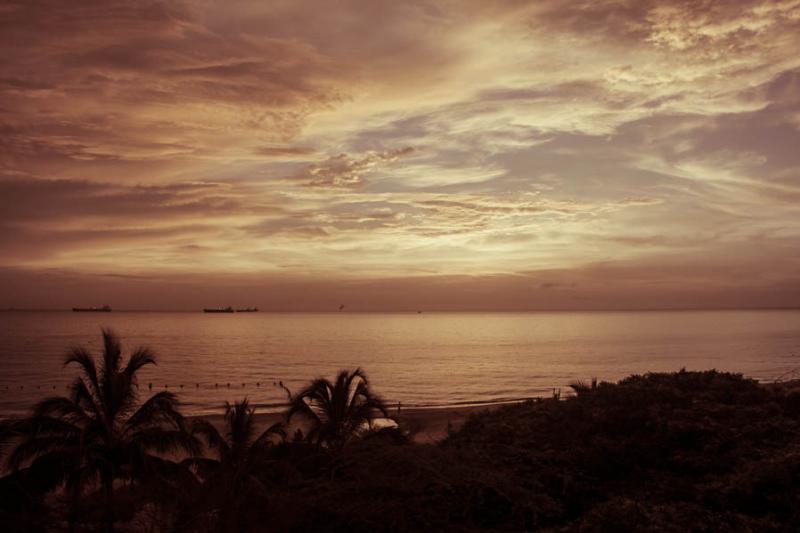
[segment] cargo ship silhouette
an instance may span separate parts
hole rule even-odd
[[[235,309],[230,306],[222,308],[204,308],[202,312],[209,313],[232,313],[253,312],[257,312],[260,310],[256,307],[251,307]]]
[[[112,312],[111,306],[105,305],[101,307],[91,307],[87,308],[73,307],[72,310],[74,312]]]

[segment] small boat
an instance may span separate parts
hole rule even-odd
[[[256,307],[249,307],[245,308],[237,309],[236,310],[237,313],[244,312],[257,312],[260,310]]]
[[[221,308],[204,308],[203,311],[205,313],[233,313],[234,311],[233,307],[227,306],[229,307]]]
[[[73,307],[72,310],[74,312],[112,312],[111,306],[105,305],[101,307],[91,307],[87,308]]]

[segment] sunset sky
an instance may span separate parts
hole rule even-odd
[[[800,306],[800,0],[766,2],[622,1],[367,1],[105,2],[20,0],[0,3],[0,307],[40,307],[110,304],[116,308],[187,309],[215,305],[254,305],[273,310],[334,310],[340,302],[355,310],[456,310]]]

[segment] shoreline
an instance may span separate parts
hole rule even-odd
[[[435,444],[447,436],[449,427],[452,431],[460,428],[463,424],[472,414],[494,410],[502,406],[520,402],[505,402],[489,404],[451,407],[417,408],[401,408],[398,416],[397,409],[389,409],[390,416],[399,419],[401,425],[410,432],[410,439],[417,444]],[[256,413],[254,414],[255,430],[256,436],[273,424],[284,420],[283,413]],[[224,424],[224,413],[186,416],[187,420],[204,419],[220,429]],[[287,435],[291,435],[300,425],[293,423],[288,428]]]
[[[436,444],[445,438],[450,430],[458,430],[472,414],[490,412],[506,406],[520,404],[534,397],[516,400],[459,406],[412,407],[399,409],[395,408],[388,409],[389,415],[400,422],[401,426],[409,432],[410,440],[415,444]],[[283,412],[255,412],[254,417],[254,434],[257,436],[271,425],[284,420]],[[774,390],[800,388],[800,378],[782,381],[770,382],[757,382],[760,387]],[[211,414],[186,416],[186,420],[205,419],[221,430],[224,424],[224,414],[220,412]],[[287,437],[302,425],[293,423],[288,427]],[[567,391],[562,390],[562,398],[566,399],[573,395],[567,387]]]

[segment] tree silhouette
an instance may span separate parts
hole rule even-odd
[[[306,436],[310,441],[336,449],[340,449],[351,439],[372,428],[372,423],[378,413],[388,418],[387,410],[382,400],[370,390],[366,374],[359,367],[353,371],[342,370],[333,383],[324,378],[318,378],[294,397],[290,394],[290,407],[287,413],[287,421],[299,414],[309,425]]]
[[[11,443],[14,436],[14,424],[9,420],[0,420],[0,458],[1,460],[4,456],[8,447]]]
[[[593,377],[590,383],[585,382],[582,380],[578,380],[574,381],[569,384],[570,388],[572,388],[576,395],[580,397],[588,394],[597,390],[598,386],[598,381],[596,377]]]
[[[235,531],[242,530],[252,510],[253,502],[266,496],[267,489],[257,475],[266,460],[266,451],[274,445],[273,437],[285,438],[283,426],[280,422],[270,426],[259,435],[255,437],[255,408],[249,406],[249,402],[246,398],[240,402],[225,404],[225,430],[224,437],[215,426],[206,420],[196,420],[193,425],[193,434],[200,436],[216,457],[194,457],[183,461],[188,465],[204,480],[206,489],[204,497],[209,498],[206,507],[211,506],[219,511],[218,521],[220,531]]]
[[[115,519],[114,480],[135,481],[170,470],[171,463],[156,455],[177,452],[198,453],[198,443],[187,430],[184,419],[178,410],[177,398],[171,392],[159,392],[137,407],[136,374],[146,365],[155,364],[155,356],[149,348],[139,347],[132,353],[123,368],[121,343],[112,330],[102,329],[103,351],[99,367],[91,354],[83,347],[71,348],[64,365],[78,365],[80,372],[71,385],[69,397],[50,397],[36,404],[31,416],[16,423],[14,427],[20,438],[11,451],[7,461],[9,468],[16,472],[26,466],[29,471],[47,472],[49,489],[62,485],[73,502],[87,489],[99,487],[104,507],[104,530],[113,531]]]

